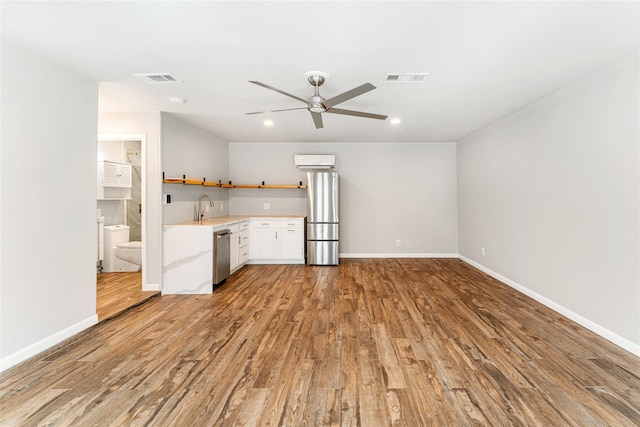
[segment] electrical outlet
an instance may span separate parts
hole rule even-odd
[[[396,241],[396,246],[399,247],[401,246],[401,240],[399,239],[397,240]]]
[[[485,248],[483,247],[481,247],[481,255],[484,256],[485,256]]]
[[[225,208],[223,208],[223,203],[220,203],[220,209],[221,211]]]
[[[270,210],[270,203],[263,203],[263,209],[266,210]]]

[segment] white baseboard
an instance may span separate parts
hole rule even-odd
[[[35,343],[4,358],[0,359],[0,372],[4,371],[11,367],[16,365],[56,345],[78,333],[98,323],[98,317],[96,313],[88,318],[49,336]]]
[[[271,259],[249,260],[245,263],[248,265],[272,265],[276,264],[287,265],[303,265],[306,263],[304,258],[299,259]]]
[[[551,300],[508,278],[499,274],[472,260],[459,254],[460,259],[498,280],[541,303],[542,304],[588,329],[620,347],[640,357],[640,345],[620,336],[596,323]]]
[[[458,253],[340,253],[338,258],[458,258]]]

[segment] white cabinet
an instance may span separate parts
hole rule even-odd
[[[239,224],[240,226],[240,230],[238,254],[238,259],[239,267],[243,265],[249,260],[250,256],[250,238],[249,221],[244,221]]]
[[[250,262],[255,264],[268,263],[281,263],[304,264],[304,218],[288,218],[286,219],[252,219],[250,223],[251,238],[250,253]]]
[[[103,169],[103,186],[131,188],[131,179],[132,175],[131,168],[131,164],[117,163],[114,162],[102,161]]]
[[[274,259],[278,259],[278,242],[277,238],[278,228],[278,220],[260,219],[250,221],[250,238],[251,242],[250,249],[250,258],[253,260]]]
[[[279,259],[299,259],[304,258],[304,236],[303,221],[295,219],[279,220],[279,231],[278,235],[279,245]]]
[[[233,224],[228,227],[231,233],[230,248],[230,268],[233,273],[248,261],[249,257],[249,220]]]
[[[233,271],[239,268],[239,235],[237,223],[229,226],[229,231],[231,232],[230,243],[230,271]]]
[[[98,162],[97,199],[131,199],[132,175],[132,165],[128,164],[105,161]]]

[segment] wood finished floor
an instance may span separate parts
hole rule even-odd
[[[160,294],[160,291],[142,291],[142,272],[110,272],[108,273],[102,273],[97,275],[97,293],[96,310],[99,322],[103,322],[121,314],[129,309],[145,302],[151,298]]]
[[[209,296],[160,296],[96,327],[68,345],[42,355],[41,359],[12,369],[1,376],[0,426],[62,425],[77,426],[188,426],[277,425],[304,426],[337,425],[364,426],[636,426],[640,424],[640,359],[458,260],[410,259],[346,260],[338,267],[279,266],[247,266]]]

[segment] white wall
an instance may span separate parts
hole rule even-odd
[[[343,256],[427,256],[436,255],[449,256],[457,254],[456,144],[454,143],[229,143],[230,179],[239,184],[254,184],[259,183],[286,184],[307,183],[306,174],[296,169],[293,163],[293,154],[336,154],[337,170],[340,174],[340,193],[341,236],[340,251]],[[272,214],[306,214],[306,191],[297,189],[287,190],[265,189],[251,190],[234,188],[230,193],[231,214],[267,215]],[[270,204],[271,210],[262,209],[265,202]],[[402,240],[402,245],[397,247],[395,241]]]
[[[184,175],[189,178],[214,182],[227,182],[229,174],[228,158],[229,154],[227,142],[198,128],[192,126],[167,113],[162,113],[162,130],[163,170],[166,178],[180,177]],[[205,217],[223,216],[229,214],[228,194],[229,190],[215,187],[171,184],[163,184],[163,193],[171,195],[171,203],[163,205],[163,216],[164,224],[170,224],[197,219],[198,201],[201,195],[209,195],[214,202],[215,206],[205,213]]]
[[[1,166],[0,279],[0,351],[2,370],[18,363],[96,323],[96,282],[95,269],[97,237],[95,217],[96,184],[97,83],[75,74],[9,43],[2,42],[1,80],[2,88],[1,99],[2,143]]]
[[[508,282],[631,351],[640,354],[639,199],[640,192],[639,159],[639,77],[638,62],[636,58],[585,79],[461,142],[458,147],[458,175],[460,252],[463,257],[502,277]]]
[[[146,154],[144,168],[145,178],[144,182],[145,188],[143,206],[143,255],[146,259],[146,267],[143,271],[143,290],[160,290],[162,283],[162,218],[161,203],[162,177],[160,168],[161,156],[160,127],[160,113],[151,112],[149,113],[99,113],[98,130],[100,134],[144,134],[146,138],[143,150]],[[98,159],[94,156],[94,164]]]

